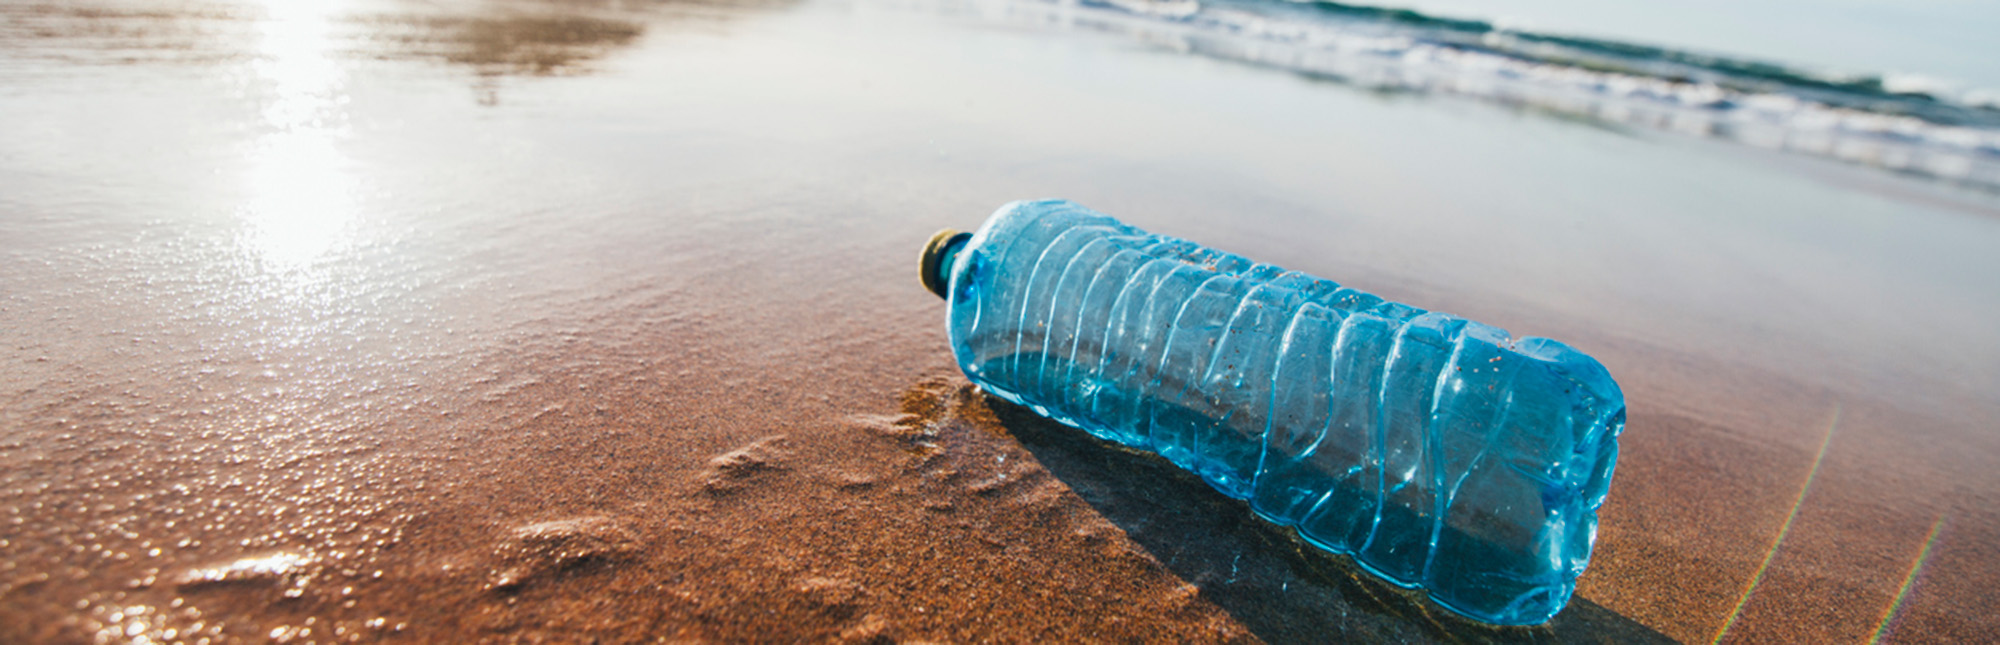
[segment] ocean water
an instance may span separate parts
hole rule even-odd
[[[1770,2],[1742,6],[1572,10],[1566,3],[1531,1],[1469,10],[1447,5],[1415,8],[1306,0],[970,0],[958,9],[993,17],[1117,33],[1192,54],[1275,68],[1381,91],[1457,95],[1619,125],[1665,130],[1926,176],[1983,190],[2000,190],[2000,88],[1991,69],[1996,48],[1977,26],[2000,30],[2000,11],[1971,6],[1936,9],[1882,5],[1813,8]],[[1874,12],[1898,18],[1859,24],[1845,21]],[[1895,44],[1914,40],[1932,44],[1915,52]],[[1881,61],[1854,58],[1868,52],[1882,52]],[[1548,16],[1545,22],[1513,16]]]

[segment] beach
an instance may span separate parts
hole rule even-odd
[[[0,543],[0,642],[1176,642],[1481,641],[1976,642],[2000,640],[2000,510],[2000,193],[1927,175],[1457,96],[1378,91],[1056,20],[1002,3],[722,2],[229,2],[0,4]],[[1009,200],[1068,198],[1133,224],[1527,335],[1555,337],[1600,359],[1623,387],[1630,415],[1592,561],[1568,610],[1539,628],[1490,628],[1443,610],[1304,543],[1155,456],[1115,447],[978,392],[952,362],[942,301],[918,285],[917,252],[938,228],[969,229]]]

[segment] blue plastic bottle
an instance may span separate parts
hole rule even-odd
[[[1625,416],[1621,390],[1597,361],[1554,340],[1517,338],[1488,325],[1392,302],[1315,277],[1145,232],[1064,200],[1004,205],[974,234],[940,231],[923,253],[922,280],[948,302],[948,331],[963,373],[987,392],[1107,440],[1155,451],[1324,549],[1352,556],[1362,567],[1398,586],[1423,589],[1438,604],[1481,621],[1510,625],[1541,624],[1565,606],[1590,555]]]

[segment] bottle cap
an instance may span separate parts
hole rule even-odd
[[[948,228],[937,232],[927,242],[920,258],[920,279],[923,287],[942,298],[948,298],[949,278],[941,273],[944,269],[942,263],[950,250],[972,235],[968,233]]]

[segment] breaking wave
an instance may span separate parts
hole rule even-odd
[[[1192,54],[1251,63],[1377,90],[1460,95],[1622,124],[1731,140],[1754,146],[1819,156],[1935,178],[1988,190],[2000,190],[2000,92],[1959,90],[1917,77],[1824,74],[1763,61],[1594,38],[1513,30],[1485,21],[1435,16],[1409,10],[1310,0],[965,0],[952,6],[990,19],[1023,20],[1125,35]]]

